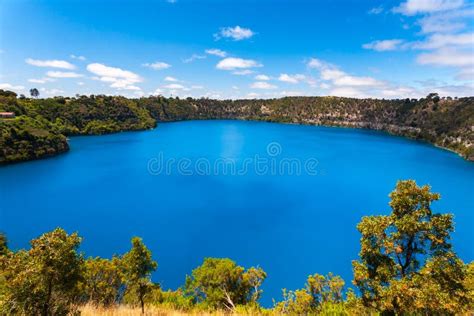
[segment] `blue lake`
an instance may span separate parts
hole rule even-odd
[[[121,254],[129,249],[131,236],[141,236],[160,266],[152,278],[167,288],[176,288],[184,283],[185,277],[207,257],[229,257],[245,267],[260,265],[269,275],[264,285],[263,304],[269,306],[272,298],[281,299],[281,288],[294,289],[303,287],[308,274],[333,272],[341,275],[349,285],[352,278],[351,261],[357,258],[359,250],[359,235],[355,226],[364,215],[389,213],[388,196],[398,179],[414,179],[420,184],[430,184],[435,192],[441,193],[442,199],[433,205],[434,211],[455,213],[456,231],[453,235],[454,250],[466,261],[474,260],[474,163],[467,162],[453,153],[422,143],[373,131],[238,121],[191,121],[163,124],[151,131],[119,133],[114,135],[70,138],[71,149],[69,153],[48,159],[0,167],[0,230],[7,234],[12,248],[29,247],[28,241],[60,225],[69,232],[78,231],[83,238],[81,250],[88,256],[110,257],[114,253]]]

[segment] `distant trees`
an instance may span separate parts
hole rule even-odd
[[[398,314],[459,314],[469,302],[468,293],[462,282],[466,277],[466,268],[460,259],[453,252],[449,241],[450,235],[454,228],[452,214],[432,214],[431,202],[439,200],[440,194],[430,192],[430,186],[418,187],[414,180],[398,181],[394,191],[390,194],[392,213],[386,216],[365,216],[356,228],[362,233],[361,243],[360,260],[353,262],[354,272],[354,283],[360,290],[364,306]]]
[[[38,98],[40,94],[38,89],[37,88],[33,88],[29,90],[31,97],[36,98]]]
[[[17,98],[15,92],[0,90],[0,112],[14,112],[17,117],[24,116],[39,122],[36,127],[26,126],[13,136],[10,132],[10,127],[14,122],[4,120],[0,127],[0,132],[8,142],[0,143],[0,163],[36,159],[65,152],[67,146],[65,137],[57,147],[46,144],[41,135],[60,133],[64,136],[75,135],[112,133],[121,131],[150,129],[156,126],[157,122],[204,119],[235,119],[337,126],[346,126],[381,129],[395,134],[423,140],[451,149],[468,159],[474,161],[474,147],[471,140],[471,119],[474,114],[474,97],[441,100],[437,94],[433,93],[422,99],[388,100],[329,97],[287,97],[279,99],[255,100],[227,100],[166,98],[161,96],[151,96],[147,98],[129,99],[118,96],[97,95],[38,99],[39,91],[35,87],[31,90],[33,99]],[[33,131],[37,132],[24,138],[16,136],[30,134]],[[453,106],[443,106],[448,102]]]

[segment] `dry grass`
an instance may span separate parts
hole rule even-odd
[[[93,316],[97,315],[102,316],[130,316],[141,315],[141,309],[137,307],[132,307],[124,305],[120,305],[106,308],[100,307],[96,307],[92,305],[86,305],[79,308],[82,316]],[[212,314],[206,313],[198,313],[196,312],[188,313],[180,311],[167,309],[151,306],[146,306],[144,315],[162,316],[163,315],[179,316],[188,315],[203,315],[201,316],[210,315],[216,316],[231,315],[218,312]]]

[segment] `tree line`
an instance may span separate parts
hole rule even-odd
[[[474,262],[465,265],[452,249],[450,234],[454,231],[453,215],[432,213],[431,203],[440,199],[440,194],[432,193],[429,186],[419,186],[412,180],[399,181],[390,196],[391,214],[363,217],[357,228],[361,234],[359,259],[353,262],[354,277],[351,283],[358,289],[346,288],[344,279],[330,273],[326,275],[315,274],[309,276],[304,287],[297,290],[283,290],[283,301],[275,302],[273,308],[265,309],[258,304],[263,293],[261,287],[268,274],[260,267],[243,268],[228,258],[208,258],[188,275],[183,286],[176,290],[165,290],[151,280],[151,276],[158,266],[150,251],[139,237],[132,237],[130,250],[125,254],[108,259],[100,258],[86,258],[78,250],[82,238],[76,233],[69,234],[60,227],[31,241],[31,249],[14,251],[8,248],[6,237],[0,234],[0,314],[11,315],[64,315],[77,313],[84,304],[92,304],[96,306],[115,306],[126,304],[139,307],[143,314],[148,306],[159,306],[170,310],[186,312],[221,311],[242,314],[287,314],[291,315],[314,314],[350,315],[354,314],[419,315],[453,315],[474,312]]]
[[[13,112],[17,118],[0,119],[0,164],[41,158],[61,153],[69,149],[66,136],[81,135],[94,135],[134,130],[143,130],[153,128],[160,122],[187,120],[218,119],[236,119],[363,128],[382,130],[394,134],[426,141],[455,151],[467,159],[474,161],[474,97],[456,98],[441,98],[436,94],[431,94],[424,98],[388,100],[380,99],[362,99],[335,97],[288,97],[277,99],[255,100],[216,100],[204,98],[168,98],[161,96],[153,96],[131,99],[120,96],[90,95],[77,95],[73,97],[56,97],[43,99],[37,98],[36,92],[32,93],[33,98],[18,97],[15,92],[0,90],[0,112]]]

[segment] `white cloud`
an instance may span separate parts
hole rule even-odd
[[[165,85],[164,88],[172,90],[182,90],[186,88],[183,85],[179,84],[167,84],[169,85]]]
[[[397,39],[393,39],[389,40],[379,40],[364,44],[361,46],[365,49],[371,49],[377,51],[389,51],[398,49],[403,42],[403,40]]]
[[[258,93],[252,92],[250,93],[248,93],[247,96],[249,98],[256,98],[260,95]]]
[[[306,79],[306,77],[304,75],[300,74],[291,75],[285,74],[280,74],[278,80],[283,82],[295,84],[300,82],[301,81]]]
[[[86,83],[83,82],[77,82],[77,85],[82,86]]]
[[[474,32],[469,33],[451,34],[435,34],[429,37],[426,41],[422,42],[414,43],[413,48],[430,50],[431,49],[436,49],[444,47],[463,46],[474,48]]]
[[[417,23],[421,28],[421,33],[449,33],[456,32],[465,28],[466,28],[466,21],[472,20],[474,16],[474,9],[470,8],[462,9],[445,12],[441,12],[434,14],[427,15],[422,17]]]
[[[322,89],[327,91],[328,95],[364,98],[369,97],[414,97],[417,92],[416,90],[409,87],[401,87],[395,84],[377,79],[369,76],[355,76],[347,73],[339,68],[338,66],[327,63],[318,59],[313,58],[308,61],[308,67],[315,69],[319,72],[321,82],[317,86]]]
[[[229,58],[222,59],[216,66],[217,69],[226,70],[244,69],[248,68],[261,67],[262,65],[256,61],[255,60],[247,59],[236,58],[232,57],[227,57]]]
[[[307,66],[310,68],[318,69],[318,68],[322,67],[323,63],[321,60],[314,58],[312,58],[308,61]]]
[[[275,89],[278,87],[267,82],[262,81],[258,81],[253,83],[252,83],[250,87],[254,89]]]
[[[169,76],[168,76],[164,78],[165,81],[172,82],[178,82],[180,81],[176,78]]]
[[[37,60],[29,58],[28,58],[24,61],[28,64],[39,67],[43,67],[58,68],[67,69],[71,70],[76,68],[74,65],[66,61],[62,60]]]
[[[64,93],[64,91],[59,89],[54,88],[52,89],[41,88],[40,91],[48,95],[58,95],[62,93]]]
[[[164,91],[160,88],[158,88],[152,93],[149,94],[156,95],[163,95]]]
[[[218,49],[207,49],[205,52],[210,55],[212,55],[224,58],[225,56],[226,58],[227,54],[225,51]]]
[[[269,76],[262,74],[255,76],[255,79],[259,81],[267,81],[271,79]]]
[[[255,73],[255,71],[248,69],[243,69],[245,70],[241,70],[233,71],[232,74],[237,75],[249,75]]]
[[[465,81],[474,81],[474,67],[470,67],[460,71],[456,76],[455,78],[458,80]]]
[[[367,94],[360,90],[356,88],[352,87],[337,87],[331,90],[330,90],[328,94],[332,96],[347,97],[360,98],[364,98],[372,96],[368,94]]]
[[[56,81],[52,78],[45,77],[43,78],[38,79],[32,78],[34,79],[28,79],[28,82],[34,83],[43,84],[47,82]]]
[[[6,90],[21,91],[25,89],[25,87],[21,85],[14,85],[7,83],[0,83],[0,89]]]
[[[190,63],[194,61],[195,60],[204,59],[207,57],[204,55],[193,54],[192,56],[188,58],[183,60],[183,63]]]
[[[248,28],[243,28],[239,26],[234,26],[236,27],[227,27],[221,28],[219,33],[215,34],[214,36],[217,40],[221,38],[230,38],[236,41],[242,40],[245,39],[250,38],[256,34],[250,29]]]
[[[373,49],[379,51],[398,50],[403,49],[423,50],[428,51],[420,54],[416,57],[417,64],[426,65],[456,68],[457,72],[455,79],[460,80],[468,80],[469,75],[474,67],[474,32],[469,27],[474,17],[474,6],[467,4],[462,0],[407,0],[397,7],[392,11],[406,15],[419,15],[415,23],[422,29],[416,35],[425,37],[419,40],[413,41],[405,41],[400,39],[376,41],[362,45],[367,49]]]
[[[448,48],[442,49],[429,53],[420,54],[417,58],[418,63],[425,65],[428,64],[442,66],[467,67],[474,67],[474,54],[470,51],[460,51]]]
[[[28,79],[28,82],[42,84],[46,83],[46,80],[42,79],[37,79],[31,78],[33,79]]]
[[[369,14],[377,15],[383,12],[384,10],[383,6],[377,6],[379,7],[375,7],[369,10],[368,13]]]
[[[142,81],[142,78],[138,75],[130,71],[114,67],[107,66],[99,63],[93,63],[88,65],[87,66],[87,70],[92,73],[98,76],[98,80],[109,83],[111,88],[121,89],[128,90],[139,90],[141,89],[133,84],[135,84]]]
[[[465,4],[463,0],[408,0],[402,3],[397,7],[393,9],[394,12],[401,13],[405,15],[414,15],[418,14],[431,13],[445,11],[456,9],[461,7]]]
[[[78,78],[83,76],[84,75],[73,72],[52,71],[48,71],[47,74],[48,77],[55,78]]]
[[[284,91],[280,92],[280,95],[283,96],[300,96],[305,95],[305,93],[301,91]]]
[[[83,56],[71,54],[70,57],[70,58],[79,60],[84,61],[87,59]]]
[[[158,61],[157,62],[151,63],[145,63],[141,65],[155,70],[161,70],[166,69],[171,67],[171,65],[167,63]]]

